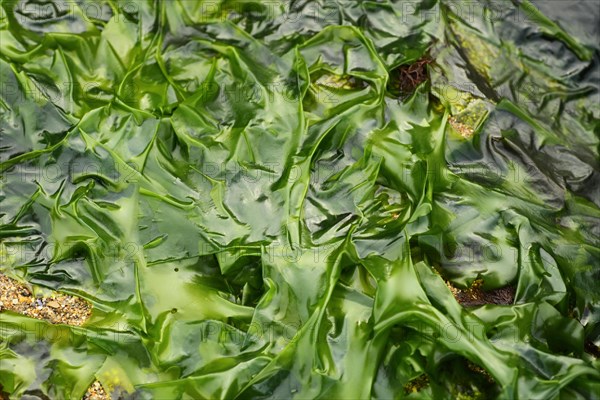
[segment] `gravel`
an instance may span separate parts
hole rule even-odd
[[[34,297],[26,287],[14,280],[0,274],[0,310],[10,310],[26,316],[46,320],[54,324],[64,324],[78,326],[82,325],[89,317],[91,313],[91,305],[83,299],[69,295],[57,294],[47,297]]]
[[[80,326],[90,317],[92,307],[90,303],[78,297],[57,293],[47,297],[41,297],[33,296],[28,288],[14,280],[0,273],[0,313],[5,310],[9,310],[24,315],[38,319],[46,320],[54,324],[63,324],[76,326]],[[83,399],[88,400],[110,400],[110,396],[105,391],[100,382],[95,381],[88,389]],[[3,395],[0,391],[0,400]]]
[[[512,286],[507,286],[499,289],[484,291],[481,288],[482,281],[475,281],[472,287],[464,290],[458,289],[448,282],[446,283],[456,300],[462,305],[466,307],[474,307],[487,304],[504,305],[509,305],[514,302],[515,294],[515,288]]]
[[[83,398],[83,400],[110,400],[110,396],[106,393],[100,382],[96,381],[95,381],[88,389],[86,393]]]

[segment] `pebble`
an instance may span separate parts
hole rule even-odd
[[[54,301],[50,301],[46,304],[50,307],[53,308],[59,308],[60,306],[60,304],[58,302]]]

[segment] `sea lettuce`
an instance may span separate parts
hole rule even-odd
[[[600,183],[599,12],[595,1],[568,2],[423,0],[407,2],[339,0],[297,1],[2,0],[0,11],[0,173],[0,272],[36,287],[81,296],[93,305],[92,317],[81,327],[56,325],[4,311],[0,315],[0,386],[12,398],[80,398],[95,379],[115,398],[155,399],[314,398],[330,399],[451,398],[598,398],[600,391]],[[515,299],[505,304],[460,305],[452,291],[478,286],[484,291],[513,287]],[[420,65],[422,79],[400,96],[396,91],[401,67]]]

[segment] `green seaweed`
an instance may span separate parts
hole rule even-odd
[[[5,0],[0,5],[0,187],[0,272],[39,288],[81,296],[93,304],[92,317],[81,327],[57,325],[4,311],[0,315],[0,389],[11,397],[80,398],[95,379],[117,399],[376,398],[596,398],[600,392],[600,361],[592,350],[600,344],[600,211],[598,42],[589,41],[595,27],[547,18],[532,2],[483,2],[470,14],[451,1],[383,2],[342,1],[296,2],[109,1]],[[477,281],[482,290],[515,287],[514,303],[463,307],[445,283],[467,288]],[[427,57],[428,78],[402,99],[387,90],[394,70]],[[466,141],[450,134],[454,119],[478,133]],[[568,15],[599,19],[591,4],[582,1]],[[525,8],[531,18],[514,19]]]

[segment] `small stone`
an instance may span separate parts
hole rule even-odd
[[[60,304],[58,302],[54,301],[49,301],[47,304],[48,307],[55,308],[59,308],[60,306]]]

